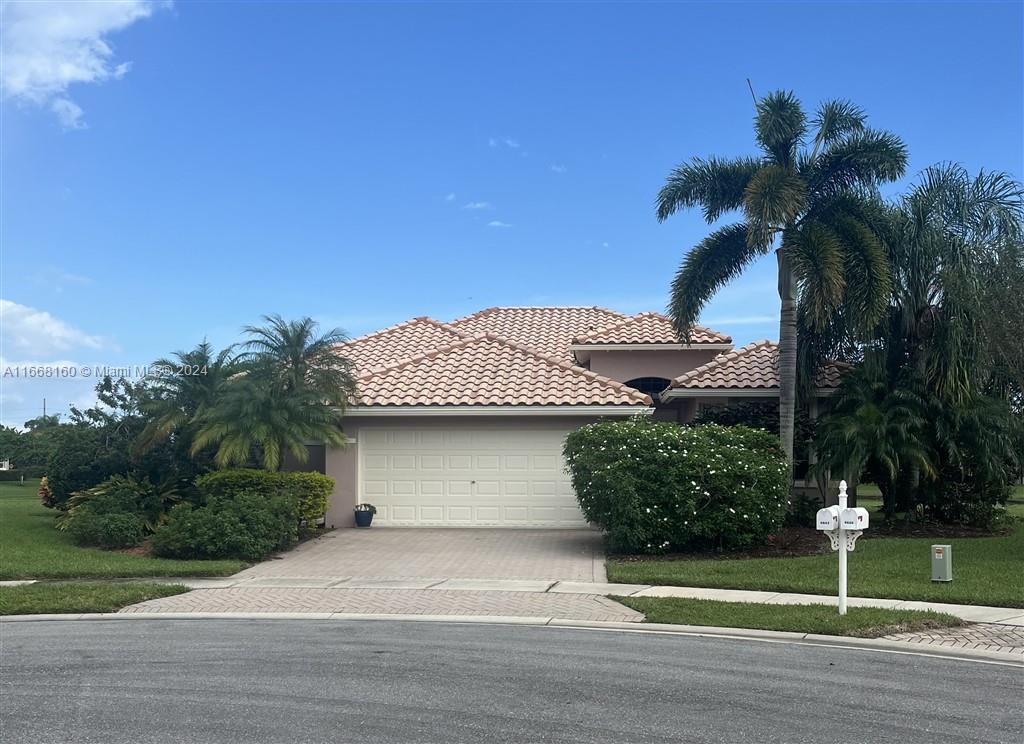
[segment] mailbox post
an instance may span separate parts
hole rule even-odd
[[[856,541],[869,524],[869,516],[867,510],[860,507],[848,508],[847,484],[844,479],[839,486],[838,506],[827,507],[818,511],[816,519],[816,528],[828,536],[832,550],[839,553],[838,611],[841,616],[847,614],[847,592],[848,558],[847,553],[854,550]]]

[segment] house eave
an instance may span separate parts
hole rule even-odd
[[[681,351],[694,350],[729,351],[733,349],[733,343],[693,343],[689,344],[665,343],[609,344],[593,343],[595,344],[574,344],[570,346],[570,350],[576,359],[581,362],[586,362],[593,351],[631,351],[635,352],[652,351]]]
[[[738,398],[765,397],[779,397],[779,388],[744,388],[718,387],[716,388],[670,388],[660,393],[659,398],[661,402],[679,399],[709,397],[719,398],[723,397]],[[827,397],[835,394],[836,388],[817,388],[813,390],[814,397]]]
[[[655,411],[653,407],[642,405],[623,405],[505,406],[358,406],[348,407],[344,413],[345,417],[446,416],[615,416],[650,415]]]

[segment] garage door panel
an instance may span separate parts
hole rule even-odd
[[[378,506],[376,523],[398,526],[473,526],[582,527],[586,524],[576,504],[569,479],[563,468],[561,450],[566,432],[550,429],[528,430],[468,427],[429,429],[364,427],[360,432],[360,498]]]

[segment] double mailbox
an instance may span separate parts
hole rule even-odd
[[[820,531],[830,531],[838,529],[849,530],[863,530],[869,526],[869,514],[865,508],[856,507],[841,509],[837,506],[831,506],[818,510],[816,518],[816,529]]]

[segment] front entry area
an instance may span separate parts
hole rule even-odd
[[[374,525],[387,526],[570,528],[587,527],[577,505],[569,477],[563,468],[562,447],[569,429],[462,425],[449,427],[361,427],[359,433],[358,498],[377,507]]]

